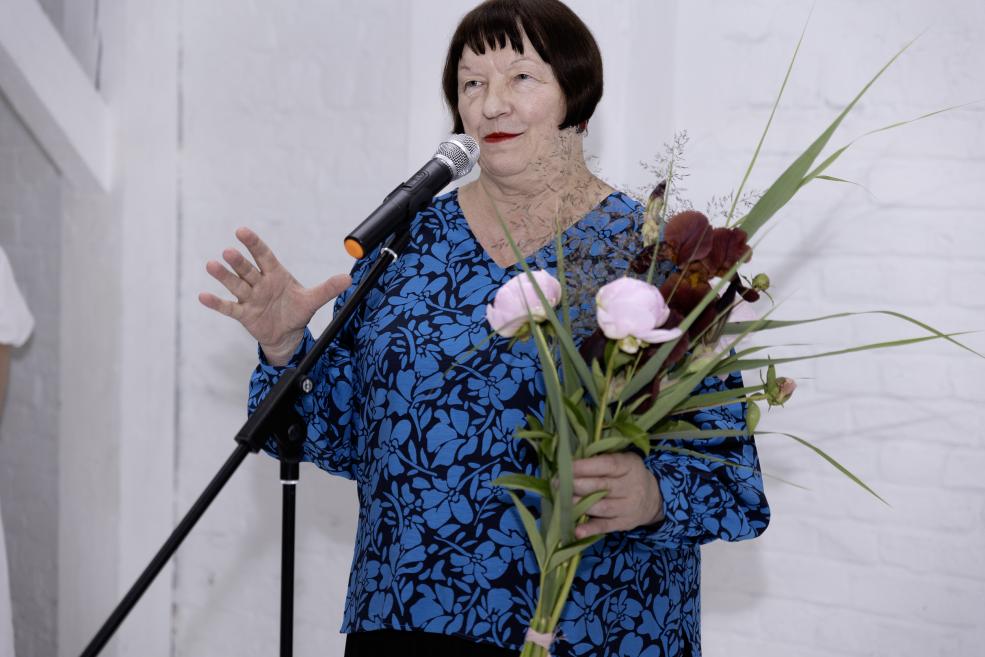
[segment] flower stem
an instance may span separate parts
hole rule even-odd
[[[605,383],[604,389],[602,390],[597,411],[596,424],[592,439],[593,443],[600,440],[605,418],[606,411],[609,401],[609,397],[612,383],[615,355],[612,355],[606,364]]]
[[[561,566],[567,569],[558,600],[557,604],[551,616],[549,624],[552,632],[557,625],[564,605],[567,600],[569,591],[571,587],[580,561],[581,553],[578,553]]]

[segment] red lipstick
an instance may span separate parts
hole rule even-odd
[[[496,132],[485,136],[483,139],[486,143],[497,143],[517,137],[523,133],[512,133]]]

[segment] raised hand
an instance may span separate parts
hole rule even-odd
[[[352,283],[348,274],[338,274],[315,286],[307,288],[300,284],[278,260],[266,244],[250,229],[243,227],[236,231],[236,237],[248,250],[253,259],[253,263],[235,248],[223,250],[222,257],[232,270],[212,259],[206,263],[206,271],[223,285],[237,300],[231,301],[207,292],[199,293],[199,301],[207,307],[239,321],[259,343],[268,361],[276,366],[286,364],[302,339],[305,328],[317,310],[332,300]]]

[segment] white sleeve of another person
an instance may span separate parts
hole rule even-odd
[[[21,293],[16,284],[6,253],[0,247],[0,344],[10,345],[14,347],[20,347],[25,343],[33,330],[34,320]],[[9,587],[9,577],[2,517],[0,515],[0,657],[14,657],[14,643],[11,602]]]

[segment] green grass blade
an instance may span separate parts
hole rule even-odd
[[[584,497],[574,506],[573,511],[575,517],[579,517],[587,513],[588,509],[597,502],[606,497],[609,491],[607,490],[598,490]]]
[[[555,238],[555,249],[557,260],[557,278],[561,285],[561,321],[567,335],[572,335],[569,292],[566,277],[566,271],[563,248],[562,232],[558,226]],[[561,348],[560,352],[561,362],[561,380],[564,387],[565,398],[569,398],[579,389],[578,380],[576,376],[575,366],[566,350]]]
[[[546,557],[544,541],[537,523],[529,509],[523,504],[518,496],[511,491],[507,491],[514,502],[526,531],[539,566],[543,573],[546,563]]]
[[[722,391],[692,395],[672,409],[675,414],[706,408],[718,407],[739,401],[748,395],[761,391],[766,387],[762,385],[727,389]]]
[[[758,432],[758,435],[781,435],[792,439],[807,447],[816,453],[842,473],[858,485],[882,502],[888,506],[892,506],[858,477],[821,449],[806,440],[791,434],[782,432]]]
[[[748,435],[748,430],[744,429],[725,429],[705,430],[695,429],[693,430],[674,430],[662,431],[649,434],[650,440],[665,440],[669,439],[692,440],[725,437],[735,437]]]
[[[732,371],[739,370],[743,371],[788,363],[817,359],[857,352],[910,345],[933,340],[942,339],[937,336],[925,336],[921,337],[867,344],[845,349],[793,357],[758,359],[744,359],[735,361],[714,371],[714,375],[726,374]],[[966,333],[953,333],[941,336],[945,338]]]
[[[846,116],[875,82],[915,40],[915,38],[902,47],[876,74],[863,88],[828,127],[780,176],[766,191],[749,212],[736,224],[743,229],[750,238],[781,208],[797,193],[805,176]]]
[[[795,48],[779,91],[772,107],[767,123],[756,147],[754,153],[741,182],[735,194],[726,219],[726,226],[730,225],[739,199],[758,158],[760,152],[790,77],[806,32],[810,19],[809,15]]]
[[[804,490],[809,490],[807,487],[765,472],[761,470],[748,465],[712,456],[698,451],[664,445],[660,447],[655,447],[658,451],[662,451],[695,457],[713,462],[721,463],[728,466],[750,471],[763,477],[778,481],[796,488]]]
[[[605,534],[600,534],[587,537],[579,540],[559,550],[553,554],[548,565],[547,572],[551,571],[603,538]]]
[[[560,345],[569,364],[573,367],[584,387],[588,390],[594,401],[598,402],[597,393],[592,383],[591,371],[572,340],[570,330],[565,330],[565,326],[558,318],[543,292],[535,280],[523,254],[512,236],[493,199],[490,196],[489,200],[496,212],[498,220],[514,255],[517,259],[517,264],[529,278],[545,310],[547,320],[554,329]],[[560,260],[561,254],[558,254]]]
[[[709,376],[716,367],[723,367],[725,363],[733,362],[732,356],[719,361],[710,360],[695,372],[676,381],[674,385],[664,388],[651,408],[638,418],[637,423],[641,428],[648,430],[672,411],[674,407],[690,395],[696,386],[708,376]],[[726,353],[748,334],[748,331],[737,336],[727,348]],[[742,263],[737,263],[735,267],[722,279],[721,283],[729,279],[734,271]],[[755,351],[759,348],[746,349],[745,352]]]
[[[972,349],[961,342],[953,339],[953,334],[948,335],[931,326],[905,314],[889,310],[872,310],[868,311],[845,312],[800,320],[755,320],[747,322],[741,322],[729,323],[725,325],[724,334],[733,334],[746,331],[751,326],[753,331],[769,330],[834,319],[865,315],[883,315],[893,317],[915,325],[938,337],[947,341],[981,358],[985,358],[984,355]]]
[[[862,184],[857,182],[828,175],[819,175],[815,178],[822,180],[852,185],[860,188],[872,195],[871,191]]]
[[[676,345],[677,339],[662,344],[653,357],[642,367],[636,371],[621,391],[618,397],[618,402],[630,399],[653,381],[664,361]],[[731,268],[705,296],[701,301],[684,319],[678,326],[684,334],[708,305],[718,298],[718,293],[728,285],[732,277],[747,260],[742,258]]]
[[[902,126],[946,112],[961,108],[972,103],[967,103],[961,105],[953,106],[936,110],[908,120],[899,121],[892,124],[875,129],[865,133],[847,144],[839,148],[806,176],[800,183],[800,188],[817,178],[825,178],[821,174],[849,148],[862,139],[868,136]],[[828,177],[825,179],[843,182],[850,182],[835,178]]]
[[[573,529],[572,506],[573,487],[572,454],[573,450],[561,385],[552,355],[540,326],[535,323],[532,327],[532,334],[536,342],[544,375],[551,410],[555,421],[558,440],[555,452],[555,461],[557,472],[552,474],[557,477],[558,487],[554,511],[559,517],[561,533],[560,540],[566,542],[570,541]],[[541,473],[547,479],[547,473]]]
[[[629,438],[620,436],[618,437],[606,437],[590,444],[586,447],[583,454],[584,459],[598,454],[621,451],[625,449],[631,442]]]
[[[501,476],[491,482],[492,484],[513,490],[525,490],[536,494],[542,497],[551,497],[551,492],[548,482],[541,478],[523,474],[514,473]]]

